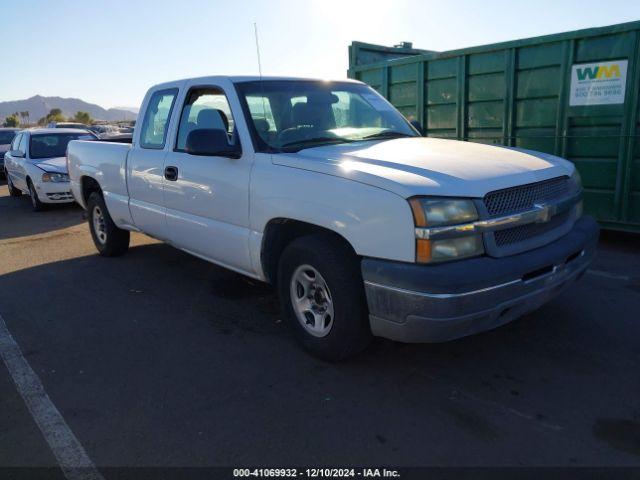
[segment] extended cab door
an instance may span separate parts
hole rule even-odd
[[[132,218],[136,227],[148,234],[160,239],[166,239],[166,224],[163,192],[164,176],[164,162],[167,151],[171,148],[167,139],[171,121],[171,114],[175,104],[179,89],[175,88],[165,88],[151,92],[144,103],[140,130],[136,129],[133,145],[127,160],[127,181],[129,196],[129,206]]]
[[[180,119],[177,131],[173,139],[173,146],[165,158],[165,181],[164,196],[167,215],[167,233],[172,244],[222,265],[245,272],[251,271],[248,243],[249,235],[248,221],[249,215],[249,180],[253,159],[253,149],[248,145],[241,145],[240,138],[249,138],[245,124],[236,121],[243,118],[235,90],[230,82],[219,84],[196,84],[192,82],[186,86],[187,93],[175,116]],[[196,149],[208,144],[215,133],[218,139],[226,137],[230,152],[210,155]]]

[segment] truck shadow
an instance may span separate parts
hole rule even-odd
[[[43,234],[77,225],[83,222],[82,209],[76,204],[51,205],[44,212],[33,212],[29,197],[25,195],[18,197],[10,197],[6,185],[6,180],[2,179],[0,189],[0,240]]]

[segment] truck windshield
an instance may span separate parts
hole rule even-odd
[[[267,80],[238,83],[236,87],[252,122],[252,134],[259,151],[272,151],[289,152],[322,145],[414,136],[419,136],[405,118],[381,96],[368,86],[356,83],[295,80]]]
[[[68,143],[72,140],[97,140],[93,134],[73,133],[52,133],[50,134],[41,134],[31,135],[30,144],[30,158],[35,159],[61,157],[65,156]]]

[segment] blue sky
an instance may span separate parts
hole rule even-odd
[[[0,16],[3,20],[2,71],[0,78],[0,101],[26,98],[35,94],[76,97],[105,106],[137,106],[149,85],[172,79],[213,74],[258,74],[252,23],[258,23],[264,74],[344,78],[348,63],[347,46],[353,40],[389,45],[411,40],[418,49],[445,50],[636,20],[640,20],[640,2],[616,0],[465,0],[273,0],[269,1],[247,0],[111,0],[105,1],[65,0],[0,0]]]

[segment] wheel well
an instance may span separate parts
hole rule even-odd
[[[93,192],[102,192],[99,184],[96,180],[92,178],[87,176],[83,176],[81,180],[81,189],[83,201],[85,206],[87,204],[89,197]]]
[[[351,244],[341,235],[329,229],[310,223],[284,218],[277,218],[269,221],[264,232],[261,251],[261,262],[264,274],[268,282],[272,283],[276,283],[279,260],[284,249],[294,240],[301,237],[313,234],[326,234],[331,235],[343,242],[353,251]]]

